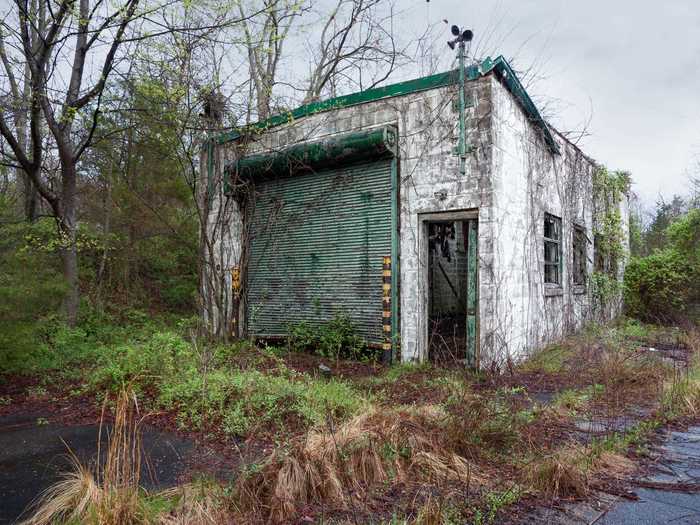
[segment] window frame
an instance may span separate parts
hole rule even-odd
[[[560,288],[562,287],[562,261],[563,257],[562,234],[562,218],[546,212],[545,211],[543,225],[544,273],[543,278],[545,286]],[[558,226],[558,238],[546,237],[547,229],[547,220]],[[554,245],[556,248],[557,261],[548,261],[547,256],[547,245]],[[556,281],[548,281],[548,267],[556,267]]]
[[[575,287],[585,287],[587,284],[588,271],[587,264],[587,248],[588,238],[586,232],[586,228],[580,224],[574,223],[572,226],[572,282]],[[576,259],[580,256],[580,260]]]

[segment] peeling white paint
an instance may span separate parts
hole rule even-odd
[[[491,74],[466,84],[473,106],[467,110],[467,133],[472,152],[468,154],[466,175],[460,175],[458,157],[452,154],[457,142],[458,116],[452,106],[457,94],[456,87],[442,88],[366,103],[310,116],[265,132],[246,145],[247,154],[276,150],[292,143],[320,140],[335,135],[391,124],[399,131],[400,220],[400,312],[402,361],[422,360],[427,357],[427,322],[426,241],[421,219],[422,214],[471,210],[479,212],[479,304],[478,315],[481,365],[499,364],[508,359],[517,360],[533,350],[578,329],[593,316],[590,289],[575,288],[570,281],[572,224],[582,225],[593,240],[593,201],[592,190],[593,162],[555,132],[561,155],[554,155],[546,146],[539,128],[533,126],[507,89]],[[543,274],[543,220],[545,212],[561,217],[563,229],[563,279],[561,290],[545,290]],[[225,270],[240,263],[242,226],[237,205],[228,206],[226,227],[210,232],[218,246],[225,246],[217,264]],[[229,143],[218,147],[214,212],[225,200],[220,189],[224,164],[236,158],[237,144]],[[593,244],[588,247],[588,272],[592,272]],[[625,201],[622,207],[623,222],[627,225],[628,215]],[[442,191],[444,200],[435,196]]]

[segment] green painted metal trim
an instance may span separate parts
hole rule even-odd
[[[325,100],[304,105],[288,112],[273,116],[267,119],[244,128],[239,131],[235,130],[221,135],[217,139],[220,144],[236,140],[246,133],[262,133],[273,127],[279,126],[310,115],[374,101],[382,99],[395,97],[455,84],[457,80],[458,70],[453,70],[446,72],[402,82]]]
[[[467,220],[468,230],[468,251],[467,256],[468,264],[467,315],[467,365],[472,368],[477,366],[478,341],[477,343],[478,291],[478,222],[474,219]]]
[[[399,219],[399,202],[398,155],[395,155],[392,160],[391,167],[391,259],[392,263],[391,284],[391,328],[392,350],[392,358],[394,362],[399,361],[400,332],[399,319],[400,301],[399,290],[400,264],[399,256],[400,242]]]
[[[239,177],[251,178],[271,174],[276,176],[301,171],[317,170],[349,163],[355,161],[392,155],[396,155],[397,135],[396,129],[390,125],[381,128],[347,134],[309,143],[296,144],[280,151],[246,156],[228,164],[225,168],[226,176],[236,172]]]
[[[216,139],[219,144],[235,141],[245,134],[263,133],[271,128],[285,124],[310,115],[374,101],[452,85],[459,83],[459,69],[402,82],[308,104],[248,126],[222,134]],[[543,130],[546,143],[554,153],[559,153],[559,148],[551,133],[549,127],[506,59],[500,55],[496,59],[486,58],[478,64],[472,65],[465,69],[468,80],[474,80],[495,70],[500,73],[501,78],[509,90],[519,101],[523,109],[532,121]]]
[[[479,74],[482,76],[492,71],[498,72],[501,80],[520,103],[524,111],[535,124],[542,129],[546,143],[554,153],[559,154],[560,150],[550,130],[549,126],[542,116],[510,65],[502,55],[493,60],[489,57],[482,61],[479,67]],[[469,80],[474,80],[471,76]]]

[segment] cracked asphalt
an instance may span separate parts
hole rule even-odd
[[[83,462],[94,462],[96,458],[99,427],[95,425],[66,426],[46,423],[45,414],[24,414],[0,417],[0,524],[15,523],[35,497],[59,479],[69,466],[68,449]],[[143,456],[148,459],[142,479],[142,484],[146,489],[165,488],[176,485],[179,477],[186,468],[185,461],[192,449],[192,443],[175,435],[168,434],[146,426],[142,433]],[[106,434],[103,429],[102,441],[106,444]]]
[[[663,523],[686,524],[700,524],[700,492],[683,492],[683,486],[700,486],[700,427],[694,426],[683,432],[675,431],[669,432],[665,441],[658,448],[659,459],[652,473],[641,480],[655,483],[668,484],[669,490],[646,488],[635,489],[639,501],[623,501],[615,503],[597,522],[603,525],[642,524],[659,524]]]

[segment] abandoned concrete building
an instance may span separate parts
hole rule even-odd
[[[459,100],[460,81],[457,70],[309,104],[239,131],[222,134],[202,149],[202,172],[207,175],[209,260],[208,311],[217,311],[230,333],[263,338],[283,338],[294,323],[322,324],[337,315],[346,315],[368,343],[403,361],[452,358],[483,366],[503,359],[517,359],[576,330],[595,315],[615,316],[619,303],[596,315],[590,276],[594,270],[596,214],[593,192],[594,162],[545,121],[505,58],[500,57],[469,65],[465,73],[463,105]],[[626,197],[616,206],[624,223],[628,217]],[[617,261],[616,276],[620,276],[625,261]]]

